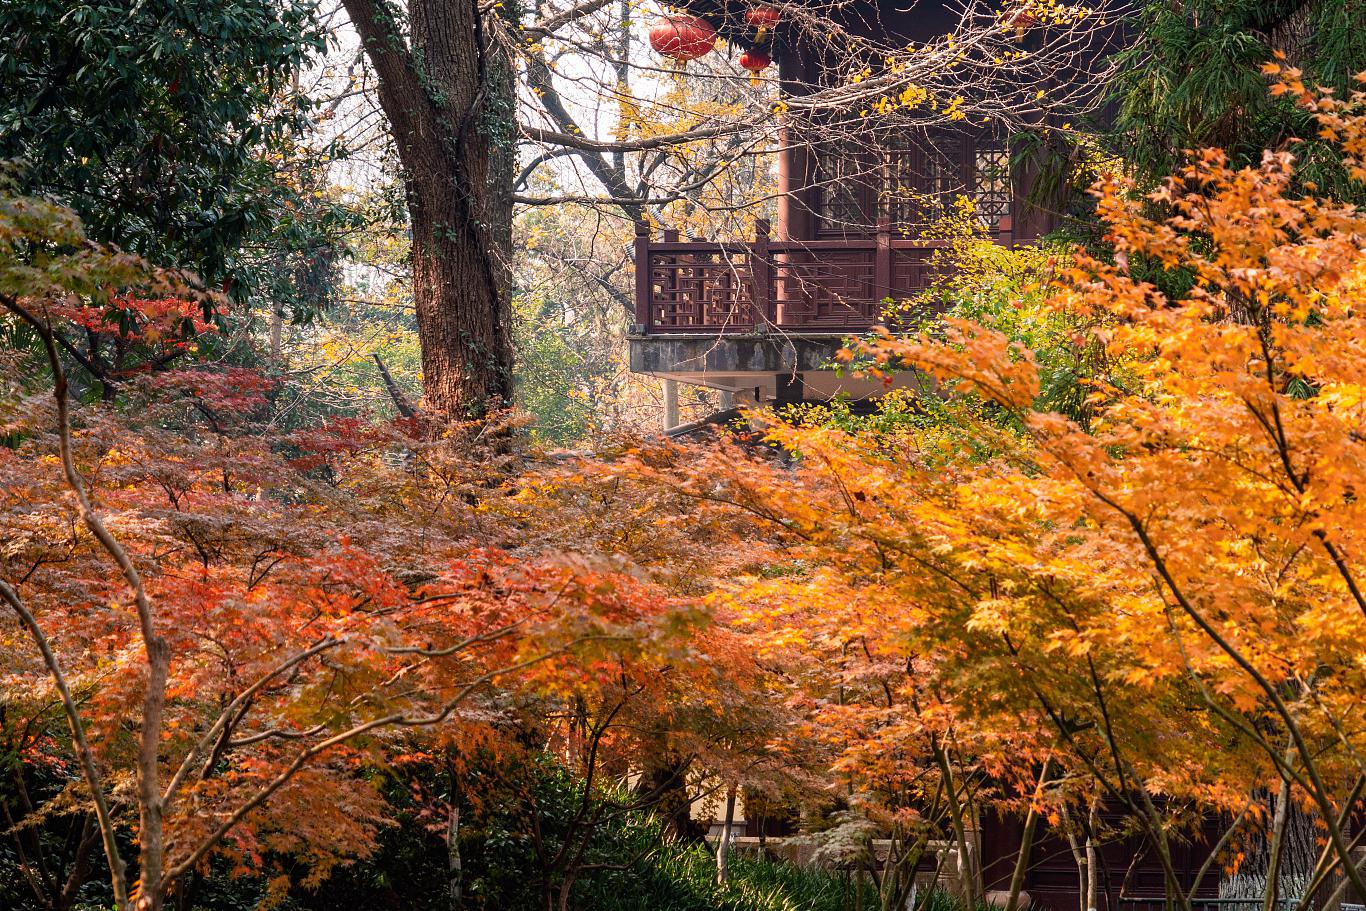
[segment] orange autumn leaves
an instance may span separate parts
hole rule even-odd
[[[821,779],[830,794],[914,839],[975,813],[947,803],[1021,805],[1047,757],[1061,770],[1041,796],[1056,820],[1097,798],[1167,797],[1126,807],[1151,838],[1212,810],[1241,810],[1250,795],[1285,778],[1328,827],[1366,765],[1360,706],[1366,701],[1366,214],[1296,187],[1289,150],[1236,172],[1219,152],[1204,152],[1147,201],[1116,179],[1097,188],[1113,259],[1077,254],[1054,286],[1048,306],[1075,319],[1076,342],[1104,352],[1085,384],[1086,418],[1039,409],[1041,357],[995,328],[956,319],[919,338],[876,337],[854,352],[880,370],[915,369],[983,407],[953,410],[951,429],[923,421],[878,434],[769,422],[767,440],[792,458],[741,445],[638,447],[561,473],[539,470],[505,497],[476,432],[435,441],[414,425],[344,422],[274,438],[245,431],[270,385],[258,376],[188,370],[134,386],[138,409],[77,412],[76,455],[100,509],[143,571],[173,654],[159,761],[175,785],[164,805],[171,871],[218,837],[244,870],[282,852],[305,857],[316,872],[367,849],[385,810],[363,769],[426,748],[412,732],[435,719],[452,722],[452,740],[518,723],[517,713],[620,719],[607,739],[619,769],[638,768],[654,754],[684,753],[728,780]],[[129,789],[143,666],[127,593],[73,515],[55,464],[47,406],[25,400],[6,422],[17,444],[0,450],[0,558],[53,640],[84,705],[122,825],[136,826]],[[42,718],[52,699],[47,674],[7,616],[3,685],[10,719]],[[1365,177],[1366,132],[1360,102],[1314,95],[1286,70],[1284,91],[1300,99]],[[66,758],[59,727],[37,723],[19,750]],[[1139,262],[1187,275],[1189,290],[1174,294],[1136,276]],[[315,745],[362,728],[309,759],[269,800],[247,806]],[[560,719],[547,739],[572,754],[576,730]]]
[[[240,873],[288,860],[316,883],[338,862],[370,853],[389,813],[377,774],[394,756],[420,754],[451,743],[514,739],[517,731],[568,704],[629,689],[631,717],[645,724],[672,711],[670,683],[687,681],[698,703],[713,693],[715,674],[669,675],[668,665],[705,650],[692,606],[605,559],[541,552],[518,555],[479,545],[495,526],[471,502],[471,491],[488,489],[490,459],[475,456],[469,440],[433,440],[406,426],[350,428],[340,424],[317,434],[274,434],[256,417],[262,378],[189,369],[127,387],[129,408],[79,408],[74,413],[73,455],[97,510],[139,570],[155,623],[171,655],[157,731],[158,831],[166,847],[163,879],[136,885],[142,895],[167,894],[183,874],[225,854]],[[75,518],[57,460],[47,396],[15,401],[7,424],[15,438],[0,451],[0,571],[44,631],[78,704],[116,825],[134,834],[148,831],[145,806],[132,786],[145,778],[140,753],[148,675],[131,593],[103,549]],[[0,728],[18,751],[76,775],[61,718],[52,716],[53,680],[25,629],[6,610],[0,680],[7,708]],[[75,780],[72,811],[84,812],[89,784]],[[622,737],[617,752],[626,763],[634,744]]]
[[[838,748],[842,780],[890,795],[892,783],[932,780],[934,741],[951,742],[962,767],[1026,781],[1047,753],[1063,765],[1068,783],[1055,797],[1145,792],[1170,798],[1167,808],[1239,811],[1253,793],[1284,778],[1320,818],[1334,817],[1365,767],[1366,737],[1359,723],[1366,696],[1366,261],[1366,213],[1295,184],[1292,149],[1267,154],[1258,168],[1234,171],[1219,151],[1205,151],[1147,200],[1116,178],[1096,189],[1113,257],[1077,254],[1056,283],[1048,306],[1073,318],[1079,345],[1095,345],[1105,356],[1085,382],[1086,419],[1036,409],[1041,377],[1034,352],[990,326],[947,320],[915,339],[883,334],[855,347],[847,359],[885,371],[910,368],[935,378],[946,395],[974,396],[985,407],[955,411],[953,432],[923,425],[878,435],[770,422],[767,439],[797,456],[782,469],[734,445],[687,459],[643,453],[615,471],[692,497],[698,516],[745,515],[764,533],[765,572],[722,582],[714,599],[740,627],[753,631],[811,721],[806,730]],[[1283,82],[1348,154],[1347,166],[1362,175],[1366,136],[1362,97],[1337,99],[1308,91],[1285,69]],[[1168,270],[1170,295],[1129,267]],[[1150,817],[1145,831],[1171,822]]]

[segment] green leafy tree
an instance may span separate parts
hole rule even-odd
[[[1361,28],[1366,5],[1357,0],[1147,0],[1133,31],[1135,42],[1117,58],[1121,71],[1113,85],[1122,150],[1141,175],[1153,181],[1173,171],[1184,149],[1222,147],[1236,166],[1257,164],[1264,149],[1275,149],[1290,140],[1300,140],[1296,149],[1299,178],[1336,193],[1352,189],[1336,148],[1320,138],[1313,119],[1288,100],[1269,97],[1260,67],[1281,51],[1308,79],[1345,95],[1354,85],[1352,75],[1366,68],[1366,29]]]
[[[270,160],[306,122],[308,102],[290,87],[293,76],[325,43],[313,20],[314,3],[303,0],[147,0],[132,3],[110,0],[33,0],[0,4],[0,99],[0,157],[27,162],[24,191],[52,196],[77,212],[92,239],[113,243],[158,263],[192,268],[213,285],[243,278],[239,252],[250,236],[273,232],[291,192]]]

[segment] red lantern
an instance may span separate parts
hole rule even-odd
[[[745,14],[745,22],[756,29],[755,42],[759,43],[763,42],[768,31],[776,27],[781,20],[781,14],[777,8],[765,4],[752,7]]]
[[[1026,29],[1039,24],[1039,20],[1030,10],[1027,4],[1022,3],[1006,13],[1004,18],[1005,24],[1016,29],[1018,36],[1022,36]]]
[[[771,64],[771,57],[763,51],[758,49],[748,49],[741,54],[738,61],[740,66],[751,73],[750,83],[754,85],[759,85],[759,73]]]
[[[757,74],[769,66],[772,62],[771,57],[763,51],[758,49],[748,49],[741,54],[738,63],[744,69],[757,76]]]
[[[698,16],[674,15],[658,19],[650,29],[649,37],[652,48],[659,54],[684,62],[702,57],[713,49],[717,36],[715,28]]]

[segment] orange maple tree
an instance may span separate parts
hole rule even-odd
[[[836,781],[891,811],[895,786],[922,783],[908,804],[921,812],[937,789],[983,807],[997,802],[1067,830],[1101,800],[1125,810],[1164,868],[1170,899],[1185,908],[1194,894],[1173,866],[1172,846],[1210,814],[1254,821],[1268,791],[1304,808],[1318,825],[1324,846],[1301,902],[1334,879],[1366,895],[1352,827],[1366,777],[1361,707],[1366,697],[1366,616],[1363,407],[1366,402],[1366,216],[1354,206],[1295,188],[1292,150],[1268,152],[1258,168],[1232,169],[1219,151],[1205,151],[1146,200],[1116,177],[1096,188],[1112,258],[1078,253],[1059,268],[1046,307],[1075,326],[1071,343],[1098,351],[1096,374],[1084,379],[1085,414],[1070,416],[1042,408],[1037,354],[988,323],[946,319],[917,337],[882,334],[845,355],[874,374],[918,370],[957,403],[951,427],[915,425],[870,435],[819,423],[769,423],[766,439],[794,456],[783,468],[732,443],[704,453],[643,450],[600,470],[688,498],[698,516],[748,516],[764,533],[767,573],[722,584],[718,597],[777,651],[812,670],[797,686],[809,697],[811,732],[841,744]],[[1340,99],[1303,86],[1297,71],[1273,64],[1274,92],[1294,96],[1342,151],[1354,179],[1366,179],[1366,95]],[[1166,293],[1130,268],[1139,263],[1167,274],[1183,292]]]
[[[158,909],[181,881],[216,857],[243,871],[261,871],[282,857],[304,862],[316,882],[336,863],[369,852],[387,811],[368,768],[497,722],[516,699],[579,700],[624,684],[633,694],[680,655],[696,616],[686,603],[608,561],[543,552],[519,557],[482,544],[494,536],[477,503],[500,476],[496,451],[480,451],[477,429],[346,422],[279,435],[265,421],[271,381],[249,370],[195,366],[119,378],[116,407],[78,405],[68,392],[62,336],[72,326],[104,326],[108,310],[138,327],[137,344],[182,346],[179,336],[147,329],[183,317],[193,284],[119,252],[86,243],[67,212],[36,200],[5,198],[0,210],[0,304],[36,337],[52,384],[48,395],[7,389],[0,463],[0,595],[5,604],[2,733],[26,762],[70,780],[67,796],[33,812],[94,818],[87,840],[102,845],[116,909]],[[50,723],[55,702],[66,729]]]

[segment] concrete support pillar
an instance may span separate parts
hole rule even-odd
[[[663,428],[666,432],[680,425],[680,417],[677,381],[670,379],[662,379],[662,387],[664,408],[663,417]]]
[[[719,410],[729,410],[735,407],[735,395],[733,391],[729,390],[721,390],[719,398]]]

